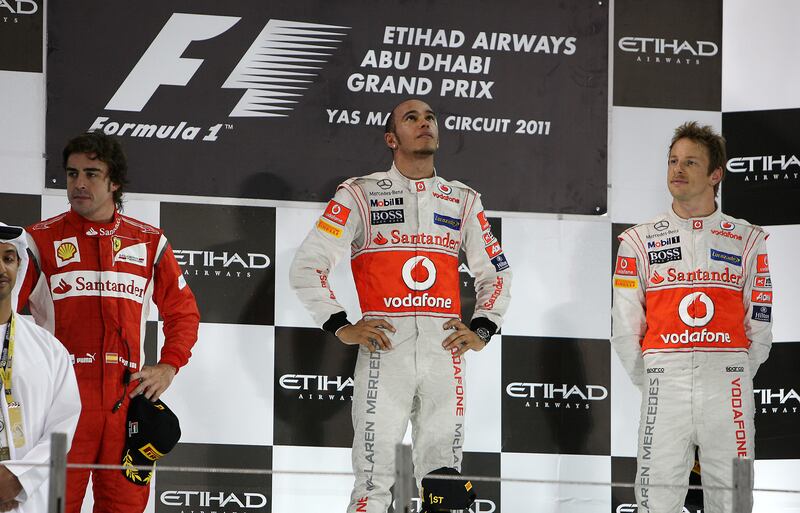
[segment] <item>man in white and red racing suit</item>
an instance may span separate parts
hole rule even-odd
[[[199,315],[194,296],[187,284],[166,238],[161,230],[121,214],[117,209],[120,196],[111,196],[114,186],[124,182],[124,175],[114,174],[125,168],[125,160],[118,143],[102,133],[83,134],[69,142],[64,153],[68,193],[72,207],[69,211],[27,228],[32,259],[20,297],[20,309],[27,302],[37,323],[55,335],[71,354],[83,407],[68,459],[69,463],[121,465],[126,438],[129,397],[143,392],[148,399],[156,399],[170,383],[177,370],[187,363],[197,337]],[[120,470],[92,470],[94,512],[130,513],[143,511],[148,501],[149,483],[134,484],[126,479]],[[162,318],[165,339],[158,364],[143,367],[142,346],[151,299],[155,302]],[[67,476],[66,512],[80,512],[90,473],[90,469],[69,469]]]
[[[640,419],[638,465],[635,490],[640,512],[673,513],[681,510],[687,489],[653,487],[649,485],[687,485],[697,447],[703,485],[732,486],[733,458],[754,458],[754,404],[752,380],[759,366],[767,359],[771,344],[772,287],[765,242],[768,235],[760,228],[721,213],[714,203],[715,187],[723,177],[720,163],[724,163],[724,141],[709,128],[690,123],[678,128],[671,147],[668,181],[674,200],[669,212],[622,232],[614,271],[613,344],[627,373],[643,393]],[[705,512],[712,513],[731,512],[731,491],[708,489],[704,490]]]
[[[431,152],[429,170],[414,179],[414,151],[439,143],[435,117],[427,104],[413,99],[400,104],[392,113],[397,126],[387,128],[387,142],[396,159],[392,169],[343,182],[297,253],[291,269],[291,284],[318,324],[345,342],[361,344],[356,365],[352,413],[355,433],[352,456],[355,481],[348,512],[386,512],[391,502],[390,488],[393,483],[395,445],[401,442],[410,418],[412,424],[414,469],[418,485],[424,475],[440,467],[460,468],[465,421],[465,350],[480,350],[499,327],[508,304],[511,275],[508,262],[485,216],[478,193],[461,183],[444,180],[433,173]],[[352,326],[328,284],[328,274],[348,250],[363,319]],[[463,250],[475,278],[477,305],[469,328],[457,320],[460,316],[458,254]],[[360,341],[349,334],[360,328],[368,331]],[[430,132],[436,137],[418,136]]]

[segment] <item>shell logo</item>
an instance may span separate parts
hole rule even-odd
[[[62,261],[66,261],[70,260],[74,257],[77,252],[77,247],[73,243],[69,242],[65,242],[58,247],[56,251],[57,255]]]

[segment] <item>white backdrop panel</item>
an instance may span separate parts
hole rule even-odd
[[[275,322],[277,326],[294,327],[316,327],[310,315],[304,308],[289,284],[289,270],[296,251],[324,210],[324,206],[316,205],[312,208],[287,208],[277,207],[276,212],[276,237],[275,298]],[[350,321],[354,322],[360,319],[360,310],[350,267],[350,254],[345,254],[331,273],[329,283],[338,300],[346,309]]]
[[[44,152],[45,81],[43,74],[0,71],[0,152],[0,191],[33,194],[41,194],[44,187],[44,161],[42,157]],[[61,159],[60,155],[50,157]]]
[[[754,2],[750,0],[725,0],[723,12],[722,61],[722,111],[727,112],[795,108],[800,107],[800,97],[797,86],[800,81],[800,46],[797,42],[797,24],[800,19],[800,3],[795,0],[773,0],[766,2]]]
[[[337,511],[346,511],[354,480],[353,476],[331,476],[279,474],[273,474],[272,488],[273,496],[272,513],[283,513]],[[351,472],[350,449],[285,446],[274,446],[273,451],[273,468],[276,472],[284,471],[347,472]]]
[[[503,483],[501,489],[501,502],[503,511],[516,512],[559,513],[593,513],[611,510],[611,498],[610,487],[551,484]],[[502,453],[501,458],[501,473],[502,477],[548,480],[576,480],[596,482],[610,482],[610,457],[604,456],[554,455],[511,453]]]
[[[623,107],[613,107],[610,146],[609,179],[612,186],[609,196],[609,212],[614,223],[640,223],[666,210],[671,202],[666,180],[668,150],[674,129],[686,121],[697,121],[703,124],[708,124],[721,131],[721,113],[715,112]]]
[[[503,327],[503,333],[507,335],[606,338],[610,337],[610,315],[611,299],[610,278],[611,226],[607,218],[589,221],[575,220],[526,219],[517,217],[503,219],[502,232],[503,248],[509,260],[513,274],[512,299]]]
[[[272,445],[273,441],[274,365],[274,326],[262,326],[222,324],[201,324],[197,343],[193,348],[191,360],[178,374],[163,398],[181,420],[182,443],[202,443]],[[163,343],[162,322],[159,322],[159,355]]]

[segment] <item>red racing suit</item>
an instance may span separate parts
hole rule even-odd
[[[708,217],[683,219],[671,212],[622,232],[614,274],[613,345],[631,379],[643,392],[639,436],[638,469],[635,490],[640,512],[675,512],[681,510],[687,490],[655,488],[648,484],[688,485],[690,471],[694,463],[695,446],[699,451],[703,485],[728,486],[732,485],[732,459],[754,457],[754,402],[751,379],[769,354],[771,343],[772,286],[765,243],[767,234],[760,228],[716,211]],[[708,489],[703,492],[706,512],[731,511],[731,491]]]
[[[355,483],[348,512],[385,513],[391,502],[390,488],[393,483],[395,445],[401,442],[410,418],[412,424],[414,469],[418,484],[426,473],[441,467],[460,467],[464,430],[464,383],[465,359],[444,350],[441,344],[450,332],[442,328],[447,319],[460,317],[459,251],[465,251],[469,268],[475,276],[477,303],[471,326],[499,327],[508,304],[511,275],[508,262],[487,221],[477,192],[459,182],[449,182],[437,176],[419,180],[407,179],[393,166],[390,170],[344,181],[299,249],[291,267],[290,283],[319,326],[331,331],[346,323],[344,309],[328,286],[328,273],[348,250],[363,317],[389,319],[397,330],[394,334],[387,332],[394,349],[372,353],[360,346],[355,372],[352,414],[355,434],[352,454]]]
[[[141,349],[151,299],[157,305],[164,322],[165,341],[159,362],[179,368],[187,363],[197,336],[199,314],[193,293],[187,285],[170,246],[161,230],[115,212],[112,223],[93,223],[71,211],[28,227],[29,245],[33,257],[20,296],[20,309],[27,302],[37,323],[50,331],[65,345],[72,357],[82,403],[82,412],[68,460],[73,463],[121,464],[126,434],[128,393],[135,385],[126,386],[127,376],[139,370],[142,362]],[[150,487],[131,484],[119,470],[94,471],[93,480],[95,512],[142,512],[147,502]],[[90,473],[89,469],[68,471],[66,512],[79,513]]]

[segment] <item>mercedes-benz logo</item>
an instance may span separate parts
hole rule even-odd
[[[654,228],[659,231],[663,231],[669,228],[669,222],[665,220],[662,220],[654,224]]]
[[[392,186],[392,181],[388,179],[382,179],[377,182],[377,184],[380,188],[385,190],[391,188]]]

